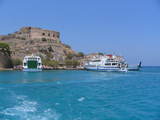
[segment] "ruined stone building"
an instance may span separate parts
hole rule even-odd
[[[60,33],[55,31],[47,30],[39,28],[31,27],[24,27],[22,28],[17,32],[15,34],[16,37],[18,37],[26,39],[40,39],[45,41],[46,40],[50,40],[56,42],[60,42]]]
[[[74,52],[70,47],[71,46],[66,45],[60,41],[60,33],[55,31],[38,28],[32,27],[24,27],[19,30],[19,31],[6,35],[0,35],[0,42],[3,42],[9,44],[11,52],[11,57],[14,58],[23,60],[24,56],[33,54],[39,56],[40,56],[45,59],[48,59],[60,61],[66,60],[65,59],[68,54],[75,54],[75,50]]]

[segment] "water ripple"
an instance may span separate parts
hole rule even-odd
[[[39,104],[35,101],[28,100],[26,96],[17,96],[16,100],[18,101],[17,104],[12,107],[8,108],[5,109],[0,112],[1,115],[4,115],[2,116],[6,118],[4,120],[8,119],[9,118],[13,118],[11,119],[15,118],[17,120],[59,120],[60,115],[54,111],[54,110],[50,108],[42,110],[40,110]]]

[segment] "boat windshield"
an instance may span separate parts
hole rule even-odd
[[[112,63],[112,65],[119,65],[116,63]]]
[[[114,66],[119,64],[117,63],[105,63],[106,66],[112,66],[113,65]]]
[[[101,62],[101,60],[93,60],[90,62]]]
[[[111,63],[105,63],[106,66],[111,66]]]

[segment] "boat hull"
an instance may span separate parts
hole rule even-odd
[[[128,68],[128,71],[139,71],[141,69],[137,68]]]
[[[140,69],[140,67],[136,66],[134,67],[129,67],[127,68],[129,72],[130,71],[139,71]]]
[[[43,70],[41,69],[23,69],[24,72],[41,72]]]
[[[102,67],[104,66],[99,66],[95,67],[85,66],[84,68],[87,70],[93,71],[97,71],[110,72],[127,72],[127,69],[123,68],[125,69],[123,69],[116,67],[104,67],[106,66]]]

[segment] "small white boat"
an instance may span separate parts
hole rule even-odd
[[[128,66],[127,70],[128,68],[128,71],[139,71],[141,67],[141,62],[136,66]]]
[[[42,62],[40,57],[38,56],[30,55],[32,56],[25,56],[23,62],[23,71],[33,72],[42,71]]]
[[[94,58],[87,62],[84,66],[84,67],[86,70],[99,71],[114,72],[126,72],[128,71],[127,66],[123,57],[114,55],[104,55],[106,56],[102,55],[104,56],[99,56],[98,58]]]

